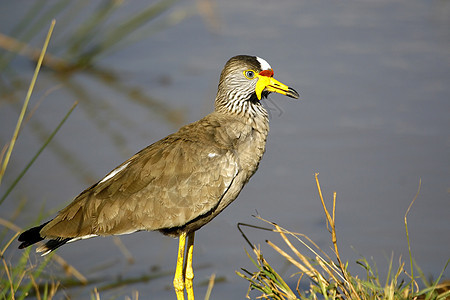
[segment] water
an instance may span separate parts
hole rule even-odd
[[[250,216],[256,213],[291,230],[307,234],[327,250],[330,242],[314,180],[314,173],[319,172],[324,195],[330,202],[333,191],[337,191],[337,229],[342,258],[350,260],[350,269],[355,273],[362,271],[354,262],[361,254],[376,261],[380,272],[393,251],[396,262],[399,256],[407,260],[408,255],[404,224],[404,215],[421,182],[421,191],[408,216],[408,223],[413,255],[426,275],[438,276],[449,256],[450,242],[449,228],[450,94],[450,4],[442,1],[371,1],[330,3],[326,1],[304,2],[289,0],[274,4],[268,1],[231,1],[215,3],[215,11],[219,24],[218,31],[212,31],[201,16],[195,15],[138,43],[102,58],[98,63],[113,69],[119,74],[119,82],[138,88],[158,101],[163,108],[157,112],[113,88],[100,84],[89,75],[79,74],[65,81],[46,71],[40,74],[31,106],[44,97],[30,124],[25,127],[17,144],[2,187],[3,192],[44,141],[39,132],[51,132],[75,100],[81,102],[56,137],[1,207],[0,217],[9,218],[21,199],[27,199],[27,206],[15,223],[23,227],[30,226],[43,206],[56,212],[90,184],[96,181],[135,152],[174,131],[183,123],[197,120],[212,110],[220,70],[228,58],[237,54],[253,54],[264,58],[274,67],[276,79],[295,88],[301,95],[301,102],[274,94],[266,104],[271,108],[271,128],[266,153],[258,171],[236,201],[213,221],[197,233],[194,265],[196,269],[195,290],[200,298],[205,294],[206,286],[201,284],[213,273],[224,280],[215,284],[213,291],[213,299],[244,298],[248,284],[233,273],[243,267],[253,269],[243,250],[246,245],[236,227],[238,221],[262,225]],[[121,238],[137,262],[129,265],[111,238],[97,238],[63,247],[57,252],[90,279],[140,276],[155,268],[172,273],[175,263],[178,241],[155,233],[139,233]],[[112,295],[131,295],[131,290],[138,290],[142,298],[174,298],[171,274],[157,280],[123,287],[102,293],[105,299]],[[0,138],[3,145],[11,136],[21,104],[3,96],[0,112]],[[283,270],[283,260],[263,243],[265,239],[277,240],[266,232],[247,229],[253,243],[262,244],[264,256],[274,265]],[[26,2],[16,1],[6,4],[0,13],[2,33],[6,33]],[[16,74],[31,79],[32,68],[23,58],[17,58],[12,65]],[[67,292],[75,298],[84,298],[90,287]],[[195,7],[195,1],[175,5],[171,12]],[[168,122],[165,113],[181,115],[177,122]],[[58,147],[70,152],[72,163],[60,154]],[[20,100],[24,98],[26,87],[22,86],[17,93]],[[134,1],[123,9],[131,9],[143,3]],[[7,256],[18,256],[13,246],[8,249]],[[34,44],[39,48],[42,43],[36,36]],[[54,86],[58,88],[47,96],[46,91]],[[289,275],[297,270],[290,268],[285,273]],[[109,263],[114,267],[97,269]]]

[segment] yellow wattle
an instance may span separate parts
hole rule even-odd
[[[265,76],[257,75],[258,79],[257,84],[256,82],[255,92],[257,96],[258,100],[261,100],[262,95],[262,91],[271,83],[270,77]]]

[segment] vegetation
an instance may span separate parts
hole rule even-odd
[[[18,17],[8,33],[0,32],[0,96],[4,103],[12,109],[20,110],[23,99],[22,94],[29,84],[28,73],[24,74],[17,70],[17,62],[37,62],[40,54],[40,47],[34,45],[41,44],[50,23],[54,19],[58,22],[52,35],[51,46],[41,63],[50,86],[39,86],[46,93],[31,108],[27,121],[29,130],[39,139],[44,142],[50,134],[50,130],[45,127],[46,122],[38,116],[31,119],[33,113],[47,96],[58,91],[63,93],[64,101],[78,101],[82,104],[78,107],[88,116],[93,128],[102,132],[120,152],[130,154],[125,142],[127,138],[125,130],[136,129],[137,125],[134,118],[122,112],[120,108],[102,95],[110,93],[147,111],[156,118],[175,126],[184,123],[184,112],[177,108],[172,108],[167,102],[149,95],[142,86],[127,80],[126,76],[109,64],[103,63],[107,57],[145,39],[150,39],[153,35],[178,24],[182,21],[202,11],[199,7],[177,6],[177,0],[162,0],[129,5],[130,1],[54,1],[42,0],[32,2]],[[85,182],[92,182],[93,172],[77,155],[74,150],[55,140],[46,147],[79,179]]]
[[[273,299],[356,299],[360,300],[385,299],[391,300],[410,299],[450,299],[450,281],[440,282],[443,273],[449,262],[448,260],[443,271],[436,280],[429,282],[419,268],[413,265],[413,259],[409,245],[409,237],[407,223],[407,214],[418,195],[419,191],[405,214],[405,224],[411,267],[409,273],[405,268],[405,263],[400,260],[397,268],[393,268],[393,256],[390,261],[387,276],[383,284],[375,265],[371,265],[366,258],[358,259],[357,264],[361,266],[366,274],[366,279],[351,275],[348,262],[344,263],[339,253],[335,223],[336,192],[334,194],[331,214],[326,206],[322,194],[317,173],[316,175],[317,187],[326,217],[328,229],[331,235],[334,252],[334,260],[329,256],[304,234],[295,233],[285,229],[276,224],[258,217],[261,221],[270,224],[272,228],[266,228],[244,224],[239,224],[241,232],[253,251],[254,257],[247,252],[248,257],[256,268],[253,272],[244,269],[236,274],[249,281],[248,299],[251,291],[255,290],[262,294],[256,298]],[[274,232],[280,235],[285,244],[292,254],[290,254],[279,246],[267,240],[267,244],[286,259],[290,264],[298,269],[299,273],[292,276],[298,276],[297,287],[294,291],[264,257],[260,248],[252,244],[242,230],[243,225]],[[301,283],[306,277],[310,287],[306,289],[300,289]],[[298,249],[301,244],[306,248],[307,254]],[[416,269],[420,276],[414,275]],[[420,277],[422,284],[417,281]],[[295,247],[293,241],[299,245]]]
[[[4,227],[17,232],[2,247],[0,253],[0,257],[2,261],[2,266],[0,274],[0,284],[1,290],[0,295],[2,299],[24,299],[30,292],[33,287],[40,299],[51,299],[57,287],[57,283],[51,282],[45,284],[44,289],[41,296],[36,279],[41,275],[44,268],[48,263],[51,256],[46,259],[37,267],[29,269],[28,262],[29,248],[24,252],[18,263],[13,266],[4,256],[5,252],[13,241],[16,239],[20,232],[20,228],[11,223],[6,220],[1,220]],[[24,103],[12,138],[8,146],[3,148],[1,159],[0,182],[1,183],[7,168],[11,154],[18,136],[33,89],[42,64],[43,60],[55,23],[53,20],[43,48],[39,56],[36,68]],[[0,201],[0,206],[4,200],[32,163],[39,154],[39,152],[32,160],[18,178],[7,191]],[[16,298],[16,292],[20,289],[21,293]],[[27,276],[31,280],[24,281]]]

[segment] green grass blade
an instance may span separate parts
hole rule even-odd
[[[76,31],[70,38],[67,42],[69,46],[67,52],[71,55],[75,55],[79,54],[82,50],[83,45],[87,45],[94,37],[99,29],[101,25],[122,3],[120,2],[107,0],[102,2],[97,8],[94,12]]]
[[[79,102],[75,102],[58,125],[53,131],[44,143],[30,161],[20,173],[7,190],[0,200],[0,206],[6,198],[7,198],[10,193],[25,174],[28,170],[33,164],[42,152],[47,146],[65,122],[75,108]]]
[[[421,184],[421,179],[419,179],[419,184],[418,189],[405,214],[404,218],[405,230],[407,239],[408,251],[410,260],[411,278],[412,279],[411,284],[411,289],[413,292],[414,288],[414,282],[413,284],[414,276],[414,272],[413,259],[410,242],[408,227],[407,220],[407,216],[412,206],[418,197],[420,192]]]
[[[70,1],[67,0],[63,1],[56,1],[54,5],[47,11],[35,22],[29,24],[29,29],[23,32],[21,37],[16,36],[12,35],[17,39],[21,39],[19,41],[26,42],[30,41],[33,37],[38,36],[41,31],[49,22],[51,20],[59,13],[66,8]],[[3,70],[9,63],[18,53],[16,52],[8,52],[0,61],[0,70]],[[23,22],[28,22],[25,18]],[[42,6],[46,6],[43,3]]]
[[[122,41],[127,35],[136,30],[168,9],[178,0],[164,0],[152,5],[145,9],[140,13],[113,29],[109,32],[105,33],[105,39],[101,42],[93,49],[85,54],[84,60],[91,61],[98,55],[109,49],[113,46]]]
[[[40,31],[52,20],[62,11],[67,8],[71,1],[68,0],[60,1],[51,2],[47,1],[47,3],[55,4],[49,8],[37,21],[30,25],[30,29],[22,35],[24,35],[22,41],[28,41],[39,34]]]
[[[35,270],[35,271],[30,274],[33,278],[39,278],[41,275],[45,267],[50,261],[53,254],[49,254],[39,265]],[[21,295],[16,299],[21,300],[25,299],[29,293],[33,286],[33,284],[31,280],[27,284],[23,285],[21,285]]]
[[[34,5],[29,8],[27,12],[21,20],[17,23],[12,30],[11,29],[10,35],[16,37],[20,37],[27,28],[28,27],[30,27],[34,20],[39,14],[41,9],[42,10],[45,6],[45,0],[42,0],[38,1],[34,1]]]
[[[13,149],[18,136],[21,125],[33,90],[41,67],[42,63],[44,57],[55,25],[55,19],[51,23],[46,39],[39,58],[36,66],[34,74],[27,93],[24,104],[23,104],[21,112],[19,116],[13,136],[11,140],[7,151],[2,165],[0,171],[0,186],[8,164]],[[1,206],[2,201],[0,201]]]

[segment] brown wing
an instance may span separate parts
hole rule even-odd
[[[92,235],[124,234],[140,230],[154,230],[181,226],[215,208],[232,183],[238,172],[238,165],[233,153],[215,141],[215,135],[214,131],[204,134],[176,133],[142,150],[110,173],[101,181],[83,192],[68,206],[61,211],[55,218],[41,230],[41,235],[48,238],[65,237],[80,237]]]

